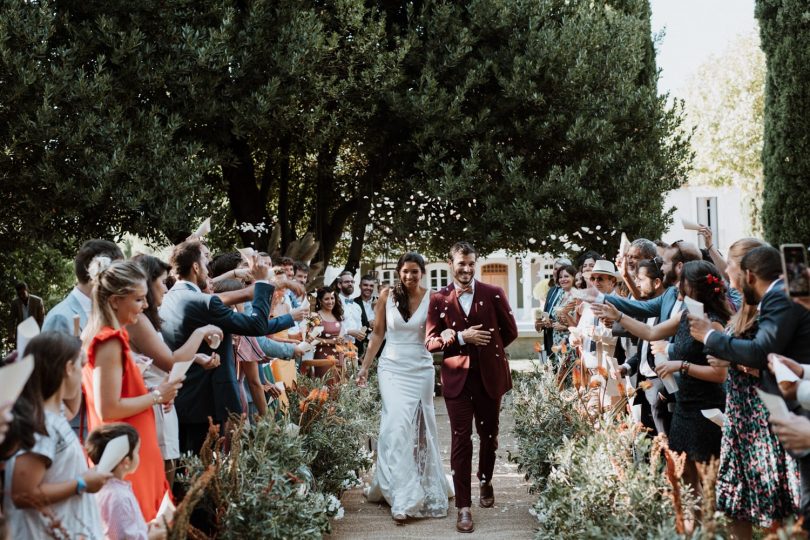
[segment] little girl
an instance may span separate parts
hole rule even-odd
[[[147,525],[141,513],[139,505],[129,482],[124,480],[125,476],[135,471],[139,464],[140,439],[138,433],[131,425],[123,423],[113,423],[100,426],[90,433],[86,442],[88,457],[98,465],[108,443],[120,436],[128,437],[130,451],[116,466],[112,471],[113,476],[96,495],[104,530],[105,538],[109,540],[163,540],[166,535],[165,526],[156,520]]]
[[[26,348],[24,356],[33,355],[35,365],[34,370],[20,397],[30,403],[34,412],[32,416],[32,428],[35,433],[35,444],[28,450],[23,450],[10,460],[5,472],[7,489],[4,504],[7,511],[7,523],[11,538],[43,538],[47,537],[103,539],[100,517],[93,493],[98,491],[112,475],[89,470],[81,445],[64,414],[64,402],[71,402],[76,399],[81,388],[81,375],[84,356],[80,349],[80,341],[74,337],[55,332],[45,332],[32,339]]]

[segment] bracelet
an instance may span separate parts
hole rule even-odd
[[[619,317],[616,322],[620,322],[622,319],[624,315],[624,313],[622,312],[620,312]]]
[[[156,389],[151,392],[153,396],[153,404],[156,405],[162,403],[163,396],[162,395],[158,389]]]
[[[683,361],[680,369],[680,373],[683,375],[688,375],[690,364],[688,361]]]
[[[77,485],[76,488],[76,494],[81,495],[87,488],[86,482],[85,481],[83,477],[80,476],[76,478]]]

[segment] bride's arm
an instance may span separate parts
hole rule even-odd
[[[357,375],[357,380],[358,384],[365,384],[368,374],[368,369],[376,356],[384,340],[386,332],[386,307],[390,289],[386,288],[381,293],[375,307],[375,321],[373,330],[369,338],[369,342],[364,355],[361,367]]]

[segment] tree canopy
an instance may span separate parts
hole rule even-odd
[[[0,32],[0,193],[7,203],[0,239],[7,252],[47,247],[69,256],[87,237],[119,237],[128,232],[156,242],[178,242],[205,216],[214,215],[214,243],[223,248],[239,243],[265,247],[272,225],[279,224],[281,251],[308,232],[321,243],[315,260],[334,263],[337,255],[352,269],[381,249],[419,249],[435,255],[459,238],[471,239],[483,250],[576,250],[575,239],[597,226],[655,238],[665,229],[668,217],[661,194],[683,183],[689,160],[688,139],[680,132],[681,111],[656,93],[657,74],[647,0],[447,1],[280,0],[143,2],[54,0],[27,2],[4,0]]]

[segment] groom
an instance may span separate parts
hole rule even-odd
[[[478,469],[477,476],[480,482],[480,506],[487,508],[494,506],[494,492],[491,484],[496,456],[500,405],[502,395],[513,387],[505,348],[518,336],[516,323],[503,289],[474,280],[477,253],[470,243],[460,242],[451,246],[449,263],[454,283],[431,295],[426,330],[426,346],[432,352],[443,352],[441,376],[445,401],[452,428],[451,463],[458,515],[456,527],[459,532],[472,532],[474,528],[471,511],[471,496],[472,426],[473,420],[480,440]]]

